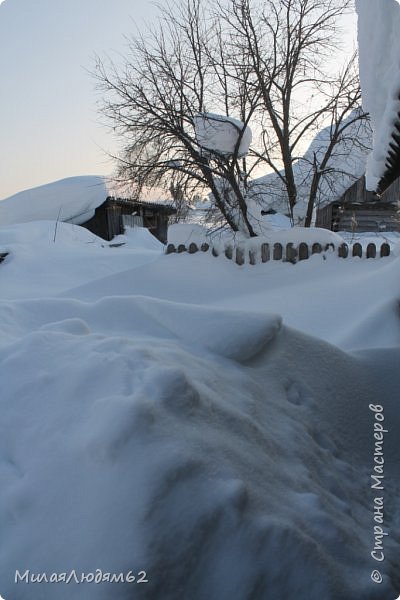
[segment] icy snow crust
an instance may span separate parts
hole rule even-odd
[[[398,258],[366,261],[317,256],[296,266],[274,263],[241,269],[225,259],[202,254],[165,256],[147,231],[138,229],[124,237],[125,245],[115,249],[79,227],[60,223],[56,243],[52,241],[54,222],[40,222],[0,229],[0,241],[11,254],[0,266],[0,408],[2,416],[0,427],[0,592],[7,598],[55,600],[133,598],[159,600],[273,600],[295,598],[299,600],[390,600],[395,597],[394,578],[399,569],[399,538],[395,524],[399,517],[399,460],[395,434],[385,440],[385,495],[388,507],[382,586],[371,583],[372,506],[369,495],[373,420],[367,405],[384,401],[386,419],[393,433],[400,427],[398,408],[400,351]],[[147,571],[148,584],[14,584],[15,569],[34,573],[95,572],[111,573]],[[364,351],[350,354],[349,347]]]
[[[399,120],[400,106],[400,65],[399,61],[400,45],[399,33],[400,29],[400,6],[396,0],[379,1],[375,0],[356,0],[356,8],[358,15],[358,35],[360,74],[362,90],[363,106],[366,111],[370,113],[374,133],[373,140],[373,151],[368,158],[367,175],[366,183],[367,189],[376,190],[380,179],[384,174],[387,155],[390,149],[389,144],[393,142],[392,135],[395,131],[394,124]]]

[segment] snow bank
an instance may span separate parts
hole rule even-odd
[[[39,220],[21,224],[15,224],[7,226],[0,226],[0,247],[1,251],[8,250],[13,251],[24,246],[34,252],[41,246],[45,246],[47,248],[60,247],[64,253],[75,249],[82,253],[81,244],[94,244],[98,246],[104,245],[105,241],[94,234],[84,227],[77,226],[54,221],[41,221]]]
[[[4,596],[32,598],[31,586],[14,583],[15,569],[36,573],[91,572],[146,572],[147,584],[61,585],[35,584],[35,593],[45,600],[129,597],[176,600],[178,589],[181,597],[247,600],[256,588],[260,597],[292,597],[334,600],[349,598],[377,599],[394,592],[389,579],[393,542],[386,542],[387,562],[382,566],[385,579],[379,591],[365,574],[369,565],[371,507],[365,503],[364,473],[366,441],[370,433],[368,403],[375,401],[382,384],[373,379],[361,362],[326,344],[286,329],[270,337],[266,353],[262,343],[246,366],[226,359],[213,347],[198,346],[198,337],[226,340],[229,347],[239,336],[242,352],[254,342],[258,324],[251,315],[216,312],[203,319],[201,309],[141,299],[106,299],[94,304],[65,300],[1,303],[0,377],[4,384],[0,402],[3,428],[0,440],[1,518],[0,574]],[[159,335],[159,328],[191,324],[185,341]],[[388,462],[392,461],[391,447],[385,447]]]
[[[282,216],[277,222],[281,224],[282,228],[268,230],[268,228],[259,228],[263,232],[260,236],[249,239],[238,232],[226,231],[213,234],[213,233],[203,227],[193,224],[175,224],[170,227],[168,233],[168,243],[174,244],[176,248],[181,244],[188,248],[191,243],[196,243],[199,248],[202,243],[207,242],[217,247],[222,247],[226,244],[242,244],[249,248],[253,247],[259,248],[263,242],[267,242],[271,244],[278,243],[285,245],[291,242],[296,246],[303,242],[310,246],[315,243],[320,243],[324,249],[326,245],[333,244],[336,248],[343,244],[344,240],[340,235],[328,230],[321,228],[310,228],[296,227],[284,229],[283,226],[288,224]]]
[[[137,250],[145,250],[163,252],[164,250],[164,245],[153,235],[150,232],[147,228],[137,226],[133,227],[126,227],[124,235],[115,236],[112,241],[113,245],[120,243],[126,245],[130,248],[133,248]]]
[[[204,227],[200,225],[194,224],[177,223],[169,226],[168,231],[168,243],[173,244],[177,247],[182,244],[188,247],[192,242],[199,246],[203,243],[207,241],[209,231]]]
[[[279,231],[291,228],[291,223],[290,218],[283,214],[277,213],[275,214],[270,214],[262,216],[262,219],[267,225],[270,229]]]
[[[80,227],[61,223],[56,243],[51,242],[54,223],[39,222],[0,228],[0,240],[4,239],[11,256],[0,267],[0,524],[0,593],[6,598],[53,600],[108,600],[119,598],[174,600],[178,598],[232,600],[295,598],[301,600],[394,599],[400,566],[398,538],[400,465],[396,435],[385,438],[385,499],[390,507],[384,518],[390,534],[385,541],[385,561],[380,566],[384,582],[378,586],[370,580],[373,506],[366,494],[371,470],[373,418],[368,405],[384,401],[386,422],[393,433],[400,428],[399,408],[399,259],[306,261],[296,266],[272,263],[244,269],[205,254],[164,256],[149,247],[139,231],[137,242],[114,249]],[[15,584],[15,570],[33,573],[113,573],[146,572],[147,583]],[[364,353],[350,354],[304,332],[354,348],[360,338]]]
[[[110,274],[130,269],[157,260],[163,249],[158,241],[148,232],[137,232],[124,238],[125,245],[120,248],[112,247],[106,242],[85,228],[75,225],[52,221],[33,221],[28,223],[0,227],[0,252],[9,252],[6,263],[2,263],[0,297],[14,298],[39,297],[60,293],[78,285],[85,284]]]
[[[373,143],[373,151],[368,159],[367,178],[367,189],[376,190],[379,182],[385,171],[385,164],[395,130],[394,125],[399,120],[400,106],[400,66],[398,58],[400,51],[400,42],[398,33],[400,29],[400,6],[396,0],[379,1],[375,0],[356,0],[356,8],[358,15],[358,34],[360,73],[364,109],[370,113],[374,132]]]
[[[195,116],[194,120],[197,142],[202,148],[221,155],[228,156],[233,155],[240,135],[244,128],[239,147],[238,158],[243,157],[248,153],[252,138],[252,134],[251,129],[242,122],[233,118],[221,115],[209,113],[202,113]]]
[[[105,298],[90,307],[85,307],[78,303],[61,300],[39,300],[29,303],[28,307],[23,303],[16,305],[11,320],[8,313],[9,303],[0,304],[0,314],[3,314],[3,332],[10,338],[22,325],[25,331],[29,331],[44,327],[49,331],[48,318],[52,315],[51,331],[63,331],[77,333],[69,329],[70,324],[86,322],[84,332],[99,328],[111,335],[131,334],[160,339],[178,339],[196,347],[202,347],[222,356],[244,362],[256,355],[275,337],[281,326],[281,319],[278,315],[260,314],[245,315],[239,311],[230,311],[227,315],[225,310],[192,306],[142,297],[127,298]],[[107,324],[101,324],[107,313]]]
[[[88,176],[69,178],[20,192],[0,202],[0,226],[39,220],[57,220],[79,224],[84,223],[92,217],[96,208],[106,200],[108,193],[104,177]]]
[[[296,246],[301,243],[305,243],[311,246],[315,243],[321,244],[324,249],[329,244],[333,244],[337,249],[345,240],[338,234],[326,229],[314,227],[312,228],[294,227],[289,229],[283,229],[266,233],[265,232],[259,241],[257,237],[249,241],[249,244],[254,243],[258,245],[265,241],[269,242],[270,244],[278,242],[284,245],[291,243]]]

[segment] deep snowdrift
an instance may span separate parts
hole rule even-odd
[[[125,236],[126,245],[113,249],[79,227],[61,224],[55,245],[50,234],[55,224],[37,223],[3,229],[9,256],[0,266],[0,409],[2,414],[0,436],[0,592],[5,598],[78,599],[227,600],[360,600],[394,600],[399,584],[399,455],[395,434],[385,438],[385,528],[391,533],[385,540],[385,562],[378,565],[384,579],[382,585],[372,583],[373,509],[370,485],[374,419],[368,405],[383,402],[390,433],[400,428],[398,405],[400,348],[398,313],[391,315],[387,305],[399,297],[398,258],[369,261],[315,258],[297,266],[273,263],[242,269],[224,259],[206,255],[166,256],[150,244],[148,231]],[[15,569],[22,573],[94,573],[147,572],[148,583],[14,584]],[[392,329],[361,342],[371,350],[351,355],[308,334],[313,311],[321,337],[348,336],[347,347],[357,347],[356,338],[372,328],[381,302],[379,327]],[[298,331],[284,325],[275,313],[293,314]],[[36,279],[42,271],[49,277],[40,297]],[[82,285],[91,262],[90,284]],[[354,337],[346,325],[355,323]],[[376,346],[392,345],[390,352]]]
[[[112,243],[125,243],[124,252],[119,254],[119,260],[115,261],[115,254],[118,248],[112,247],[104,240],[96,236],[88,230],[79,226],[51,221],[34,221],[22,225],[18,224],[0,228],[0,252],[9,252],[6,263],[2,264],[0,298],[41,297],[62,292],[78,285],[85,284],[108,275],[142,265],[157,259],[163,251],[163,245],[145,229],[140,229],[126,236],[118,236]],[[133,249],[129,240],[134,244]]]

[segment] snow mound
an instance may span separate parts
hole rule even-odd
[[[170,227],[168,233],[168,243],[174,244],[176,248],[181,244],[188,248],[191,243],[195,243],[199,247],[204,241],[222,249],[225,244],[244,245],[249,248],[251,247],[260,248],[262,243],[267,242],[271,244],[280,243],[284,246],[290,242],[297,246],[301,243],[305,243],[310,246],[315,243],[321,244],[325,250],[326,245],[333,244],[336,248],[344,243],[344,239],[337,233],[321,228],[288,227],[288,220],[282,216],[274,221],[282,226],[275,229],[266,227],[261,229],[261,235],[250,239],[239,232],[226,231],[221,233],[213,234],[204,227],[194,224],[175,224]]]
[[[150,336],[168,340],[177,339],[196,348],[203,348],[224,357],[241,361],[245,361],[255,357],[275,336],[281,328],[281,319],[278,315],[258,314],[224,310],[164,301],[143,297],[130,296],[122,298],[105,298],[92,305],[72,300],[42,299],[36,301],[22,302],[15,301],[11,312],[9,302],[0,300],[0,311],[4,335],[11,339],[15,336],[21,335],[21,331],[34,331],[43,327],[47,330],[80,334],[84,332],[93,331],[124,336],[130,333],[146,338]]]
[[[147,228],[136,226],[134,227],[127,227],[123,235],[115,236],[112,241],[112,244],[117,244],[119,243],[124,244],[129,248],[133,248],[138,250],[151,251],[157,251],[162,252],[165,246],[153,235],[150,232]]]
[[[91,244],[104,245],[104,240],[83,227],[61,222],[36,220],[27,223],[4,226],[0,226],[0,248],[16,248],[16,246],[47,246],[51,243],[62,246],[66,250],[72,247],[78,247],[83,244]]]
[[[400,464],[398,447],[399,413],[399,259],[303,261],[295,266],[276,261],[246,269],[206,254],[166,256],[140,247],[148,243],[139,231],[137,244],[111,248],[78,226],[60,223],[56,243],[52,243],[55,222],[39,222],[0,228],[11,254],[0,266],[0,570],[1,594],[6,598],[53,600],[110,600],[128,598],[143,600],[265,600],[285,599],[314,600],[377,600],[395,598],[399,571]],[[378,564],[384,581],[378,586],[372,582],[373,504],[367,492],[370,483],[374,417],[368,405],[384,402],[385,420],[391,432],[385,439],[385,526],[390,534],[385,541],[385,562]],[[147,583],[15,584],[15,569],[33,574],[80,573],[146,573]],[[363,351],[353,355],[303,332],[308,331],[327,340],[346,338],[345,347]],[[275,313],[283,314],[286,326]]]
[[[301,243],[305,243],[310,246],[315,243],[320,243],[325,250],[326,245],[333,244],[336,248],[344,243],[344,239],[336,233],[326,229],[314,227],[313,228],[295,227],[288,229],[283,229],[264,233],[262,237],[262,241],[267,241],[270,243],[280,243],[284,245],[292,243],[296,246]],[[254,238],[248,242],[249,244],[256,243]]]
[[[275,214],[269,214],[262,217],[263,222],[266,222],[267,226],[271,229],[280,231],[281,230],[290,229],[291,225],[290,218],[283,214],[277,213]]]
[[[374,341],[375,345],[381,340],[386,340],[387,345],[392,345],[395,347],[400,347],[400,334],[399,313],[400,305],[399,300],[383,300],[378,306],[374,305],[359,316],[355,318],[352,324],[342,336],[342,343],[350,348],[355,345],[358,348],[367,348],[372,346],[371,342]]]
[[[10,197],[0,201],[0,225],[7,225],[32,221],[47,220],[56,220],[78,224],[84,223],[94,215],[95,209],[105,201],[108,195],[107,186],[103,177],[91,176],[79,176],[65,179],[20,192]]]
[[[78,225],[52,221],[33,221],[28,223],[24,223],[0,227],[0,252],[9,252],[7,260],[1,264],[1,284],[0,288],[1,298],[16,298],[52,296],[77,285],[88,284],[93,285],[93,281],[108,275],[123,272],[138,266],[157,260],[162,253],[162,246],[155,238],[153,243],[150,232],[139,232],[133,235],[134,241],[131,243],[124,238],[125,245],[119,248],[114,247],[85,228]]]
[[[326,344],[284,328],[247,366],[198,350],[196,343],[158,336],[158,327],[170,327],[170,308],[164,303],[149,303],[149,329],[144,326],[142,313],[135,317],[134,307],[145,310],[145,299],[128,301],[124,309],[116,298],[89,305],[44,301],[2,306],[1,331],[12,331],[11,319],[21,328],[12,341],[1,335],[0,358],[1,399],[0,474],[1,481],[0,512],[1,523],[0,568],[3,595],[27,600],[32,597],[32,586],[14,582],[15,569],[35,573],[94,572],[113,573],[146,571],[148,584],[36,584],[34,593],[44,600],[98,600],[133,596],[141,600],[175,600],[179,598],[237,600],[256,598],[362,599],[375,600],[394,594],[389,573],[394,570],[392,539],[386,543],[387,560],[381,565],[385,580],[378,590],[365,574],[369,564],[371,507],[365,500],[364,448],[370,433],[368,402],[373,402],[380,387],[360,361]],[[225,320],[237,327],[238,320],[227,312]],[[391,462],[390,447],[385,447],[387,459]],[[205,326],[201,315],[196,326]]]
[[[199,247],[202,243],[207,241],[208,230],[204,227],[195,223],[191,224],[179,223],[169,225],[168,232],[168,243],[173,244],[177,247],[181,244],[185,245],[187,248],[192,243],[196,243]]]
[[[238,157],[243,157],[248,153],[252,138],[252,134],[251,129],[242,122],[231,117],[210,113],[201,113],[194,117],[195,130],[197,142],[201,148],[225,156],[229,156],[233,155],[239,139],[239,135],[243,132],[239,146]]]
[[[322,228],[305,228],[296,226],[288,229],[263,230],[262,235],[252,238],[242,238],[236,234],[227,233],[223,238],[220,235],[219,242],[215,242],[221,251],[224,245],[228,243],[259,251],[263,243],[267,243],[271,246],[277,243],[281,244],[284,249],[287,244],[293,244],[294,247],[298,247],[303,242],[310,248],[317,243],[321,245],[323,250],[327,249],[329,245],[337,248],[344,243],[344,239],[336,233]]]

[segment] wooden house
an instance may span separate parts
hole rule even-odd
[[[391,137],[388,144],[385,165],[385,170],[378,184],[378,192],[383,193],[397,181],[400,176],[400,112],[398,112],[397,117],[392,127]]]
[[[382,195],[366,190],[365,175],[350,187],[341,198],[317,209],[316,226],[334,231],[400,231],[400,179],[396,179],[385,191]]]
[[[139,201],[126,198],[121,198],[109,197],[97,208],[93,217],[81,225],[91,231],[98,236],[106,240],[111,240],[117,235],[124,233],[126,227],[131,227],[138,226],[147,228],[153,235],[163,243],[166,243],[169,218],[171,215],[176,214],[176,209],[170,204],[159,202],[155,202]]]

